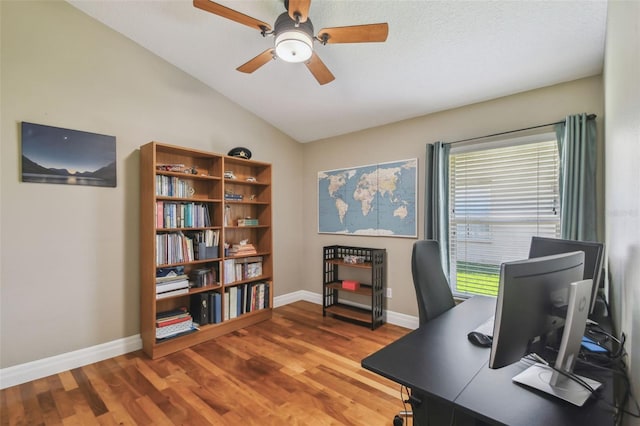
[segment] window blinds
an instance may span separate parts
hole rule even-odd
[[[450,158],[449,194],[450,200],[449,234],[450,238],[450,280],[455,294],[482,294],[497,295],[500,266],[503,262],[527,258],[531,237],[535,235],[551,237],[560,237],[559,184],[559,159],[555,135],[546,134],[543,141],[486,149],[478,148],[457,153],[453,149]]]

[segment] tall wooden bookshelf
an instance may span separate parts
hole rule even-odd
[[[261,321],[271,318],[273,303],[273,265],[271,215],[271,164],[155,142],[150,142],[140,147],[140,319],[143,350],[150,358],[157,358]],[[191,311],[191,303],[195,299],[214,297],[217,292],[221,301],[220,322],[214,323],[212,318],[197,325],[197,331],[163,339],[156,339],[156,322],[158,314],[184,307]],[[182,267],[189,280],[189,288],[181,293],[157,299],[156,282],[159,272]],[[218,236],[218,245],[206,247],[194,240],[205,234]],[[202,286],[196,288],[195,271],[209,271],[212,279]],[[173,237],[182,242],[182,256],[175,256],[176,248],[169,243]],[[176,217],[166,217],[166,205],[180,212]],[[231,305],[228,298],[234,294],[237,299],[242,295],[242,302]],[[191,216],[193,208],[205,213],[206,218]],[[246,273],[247,261],[259,266]],[[262,299],[258,306],[258,288]],[[187,248],[192,243],[195,253]],[[253,303],[248,296],[254,294]]]

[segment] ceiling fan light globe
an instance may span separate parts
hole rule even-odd
[[[276,55],[281,59],[285,61],[294,63],[305,62],[311,57],[313,49],[313,40],[305,33],[298,31],[286,31],[277,35],[275,42],[275,47]]]

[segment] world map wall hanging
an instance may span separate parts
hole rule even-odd
[[[417,238],[417,209],[416,198],[418,167],[418,159],[410,159],[318,172],[318,233],[354,235],[402,237]]]

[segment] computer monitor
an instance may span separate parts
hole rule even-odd
[[[567,253],[577,251],[583,251],[585,254],[585,262],[582,280],[591,279],[592,283],[589,310],[589,314],[593,313],[601,280],[604,255],[604,247],[603,243],[540,237],[534,236],[531,241],[529,258],[534,258],[563,253]]]
[[[568,291],[570,283],[582,280],[584,260],[584,252],[575,252],[509,262],[501,264],[498,294],[494,321],[493,340],[490,357],[490,368],[499,368],[518,361],[526,354],[536,350],[532,345],[541,341],[554,330],[563,326],[568,300]]]
[[[543,364],[535,364],[520,375],[514,377],[514,381],[543,391],[580,406],[592,393],[582,385],[570,378],[586,325],[592,281],[582,279],[585,254],[580,251],[505,263],[501,265],[499,290],[494,321],[494,327],[489,368],[500,368],[518,361],[528,353],[544,354],[547,338],[563,327],[555,369]],[[595,389],[599,383],[580,376],[579,380]],[[564,374],[558,373],[560,369]]]

